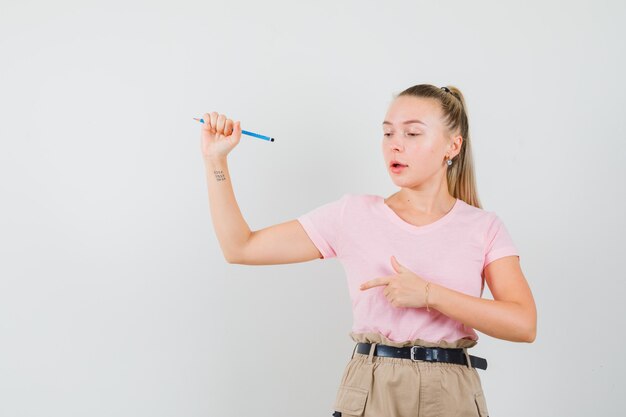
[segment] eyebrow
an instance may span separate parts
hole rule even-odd
[[[402,123],[402,124],[419,123],[425,125],[423,126],[427,126],[427,124],[420,120],[416,119],[411,119],[413,120],[407,120]],[[392,123],[388,121],[385,121],[381,124],[385,125],[386,124],[392,125]]]

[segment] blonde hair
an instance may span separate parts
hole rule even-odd
[[[447,181],[449,192],[453,197],[458,198],[475,207],[482,208],[477,191],[469,130],[469,126],[465,100],[460,90],[454,86],[448,86],[440,88],[430,84],[420,84],[407,88],[395,97],[410,96],[435,99],[439,103],[443,113],[443,121],[449,132],[461,135],[463,139],[460,153],[452,159],[452,164],[447,169]]]

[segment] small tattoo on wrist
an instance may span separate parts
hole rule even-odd
[[[214,173],[217,181],[225,181],[226,179],[226,178],[222,170],[214,170]]]

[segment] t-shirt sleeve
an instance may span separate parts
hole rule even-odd
[[[490,263],[497,259],[507,256],[515,255],[519,257],[518,251],[509,233],[504,224],[496,214],[487,231],[483,269]]]
[[[312,241],[322,255],[321,259],[326,259],[338,256],[343,221],[344,209],[348,198],[348,194],[344,194],[341,198],[322,205],[306,213],[301,215],[297,218]]]

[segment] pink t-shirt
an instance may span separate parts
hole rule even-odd
[[[320,206],[297,218],[325,259],[337,257],[346,272],[349,294],[352,301],[353,321],[352,332],[359,333],[373,332],[381,334],[393,341],[401,342],[418,339],[435,342],[442,340],[452,342],[462,338],[479,340],[475,330],[431,308],[429,313],[425,308],[393,307],[383,294],[384,285],[361,291],[360,284],[371,279],[396,273],[391,264],[390,258],[393,254],[399,262],[424,279],[466,294],[481,298],[484,286],[482,271],[487,264],[501,257],[519,254],[504,224],[495,213],[478,208],[458,199],[451,210],[435,222],[422,226],[415,226],[405,221],[384,203],[384,198],[376,195],[348,193],[336,200]]]

